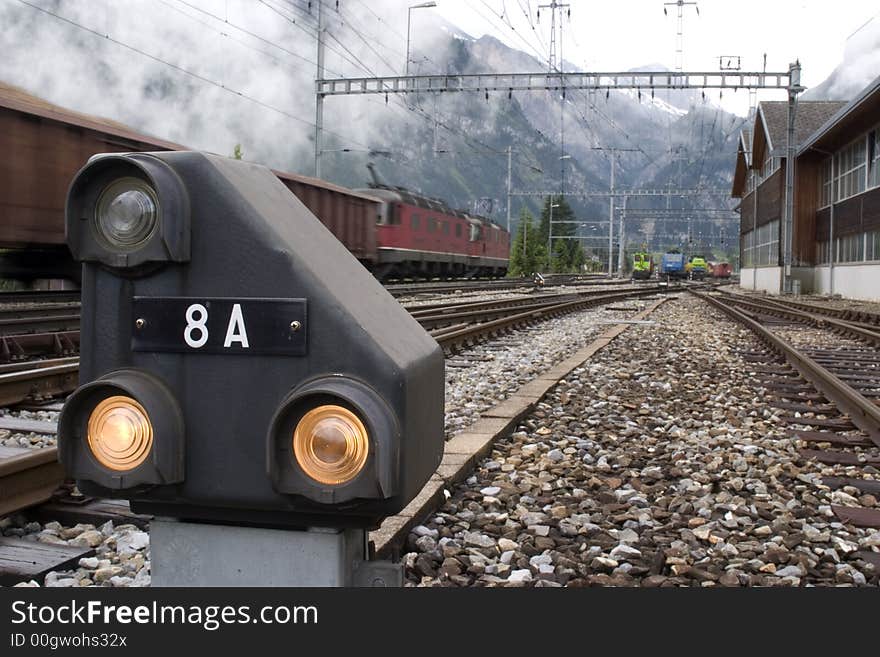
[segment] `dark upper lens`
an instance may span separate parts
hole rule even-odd
[[[96,213],[96,228],[101,238],[111,247],[130,251],[140,246],[152,233],[157,223],[158,215],[158,206],[154,191],[143,181],[133,178],[126,178],[113,183],[101,194]]]

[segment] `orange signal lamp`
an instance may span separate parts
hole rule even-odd
[[[131,471],[141,465],[148,457],[152,449],[154,433],[152,424],[143,406],[131,397],[116,395],[104,399],[95,408],[89,417],[87,428],[87,439],[89,448],[92,454],[101,465],[115,472]]]
[[[361,419],[349,409],[338,405],[322,405],[307,412],[296,425],[293,435],[293,450],[297,462],[305,474],[317,482],[327,485],[338,485],[347,483],[355,478],[361,471],[366,463],[369,452],[369,435]]]

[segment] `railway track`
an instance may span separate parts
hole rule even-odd
[[[461,322],[484,321],[506,316],[515,310],[520,312],[550,308],[567,302],[594,297],[601,297],[608,294],[608,290],[589,290],[578,292],[546,294],[538,296],[531,296],[460,303],[436,304],[408,308],[409,312],[427,330]],[[658,286],[642,286],[629,288],[620,292],[656,293],[666,289]]]
[[[420,318],[419,321],[427,320],[433,322],[439,317],[448,325],[429,331],[447,353],[470,345],[488,336],[493,336],[538,321],[548,319],[594,306],[640,297],[652,296],[668,289],[660,286],[651,286],[616,292],[607,292],[577,295],[574,299],[567,295],[558,295],[565,298],[502,309],[491,309],[460,313],[465,318],[486,320],[457,323],[448,315],[437,315]]]
[[[77,387],[79,360],[76,356],[58,359],[40,360],[0,365],[0,406],[8,406],[31,400],[37,401],[63,395],[73,391]]]
[[[11,317],[5,316],[9,311],[5,309],[0,312],[0,336],[19,335],[33,333],[44,333],[77,330],[80,324],[80,312],[79,307],[65,309],[35,309],[28,311],[31,316],[15,316]]]
[[[490,291],[516,289],[530,289],[536,287],[532,278],[520,278],[518,279],[479,280],[445,281],[411,283],[389,284],[385,286],[389,293],[396,297],[408,296],[420,294],[440,294],[461,291]],[[551,287],[559,285],[590,285],[617,284],[623,281],[616,279],[608,279],[603,275],[550,275],[545,277],[545,287]]]
[[[21,509],[36,505],[48,500],[64,480],[64,472],[62,465],[58,462],[57,449],[53,447],[42,449],[12,448],[0,446],[0,517],[13,513]]]
[[[429,314],[415,317],[427,327],[442,323],[447,325],[430,331],[447,354],[485,339],[523,326],[587,308],[628,299],[655,295],[667,288],[659,286],[642,286],[620,291],[584,292],[572,295],[554,295],[550,298],[532,298],[465,304],[446,304],[445,309],[452,312],[442,313],[436,306],[428,310]],[[0,509],[1,515],[46,501],[63,482],[63,471],[57,463],[57,448],[51,447],[37,450],[16,449],[11,452],[0,452],[0,491],[4,492],[3,499],[8,500]],[[0,406],[9,406],[26,400],[52,397],[69,393],[77,386],[78,357],[0,365]]]
[[[880,467],[880,459],[876,449],[880,446],[880,333],[865,328],[862,318],[853,322],[795,308],[793,304],[728,294],[715,296],[694,290],[688,290],[755,332],[767,351],[742,354],[753,365],[754,371],[764,378],[763,385],[770,393],[769,404],[790,414],[783,418],[793,427],[788,431],[791,437],[820,448],[800,450],[803,456],[830,465],[851,466],[855,468]],[[834,333],[833,346],[797,346],[782,336],[782,330],[793,324],[807,326]],[[841,521],[863,527],[880,528],[880,509],[832,505],[832,510]],[[872,478],[848,477],[824,477],[821,483],[834,489],[852,487],[864,493],[880,494],[880,483]]]
[[[50,290],[46,291],[38,290],[20,290],[18,291],[12,291],[0,292],[0,304],[4,305],[12,303],[70,303],[79,302],[81,294],[79,290]]]

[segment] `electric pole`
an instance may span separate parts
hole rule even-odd
[[[508,166],[507,175],[507,228],[508,234],[510,233],[511,221],[511,207],[512,163],[512,146],[509,145],[507,151]]]
[[[639,149],[626,148],[604,147],[592,147],[591,150],[602,151],[606,151],[611,154],[610,163],[611,167],[610,182],[609,211],[609,232],[608,275],[610,278],[613,274],[613,235],[614,205],[615,169],[614,162],[615,153],[620,152],[635,152]]]
[[[570,18],[570,4],[559,3],[554,0],[548,4],[539,5],[537,12],[537,18],[540,23],[540,9],[551,9],[551,30],[549,54],[549,74],[557,70],[556,43],[556,13],[557,9],[566,9]],[[561,57],[558,64],[561,68]]]
[[[618,277],[622,278],[623,276],[625,250],[624,243],[627,196],[624,196],[622,205],[618,239],[619,239],[618,260]]]
[[[609,229],[608,276],[610,279],[613,275],[613,240],[614,202],[614,187],[615,177],[614,152],[612,149],[610,163],[611,167],[610,180],[610,190],[611,194],[609,198]]]
[[[324,96],[319,89],[316,95],[315,146],[314,160],[315,164],[314,169],[316,178],[321,178],[322,133],[323,125],[323,110]],[[322,2],[317,2],[317,80],[324,80],[324,44],[322,12]]]
[[[664,2],[664,15],[668,15],[666,6],[677,6],[677,23],[675,68],[676,72],[681,73],[684,67],[683,58],[683,14],[685,6],[693,5],[699,17],[699,8],[696,2],[685,2],[682,0],[677,0],[676,2]]]

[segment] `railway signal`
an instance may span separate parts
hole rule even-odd
[[[227,559],[229,546],[248,539],[248,526],[267,527],[258,540],[277,540],[286,552],[299,539],[318,547],[307,560],[287,565],[306,579],[204,580],[175,565],[173,584],[249,583],[253,584],[352,583],[352,564],[338,566],[340,553],[365,561],[364,532],[406,506],[433,473],[443,454],[444,362],[439,346],[281,182],[266,168],[199,152],[97,155],[78,173],[70,188],[66,212],[66,237],[74,257],[83,263],[80,387],[67,401],[58,423],[61,460],[86,494],[128,498],[134,511],[185,521],[153,526],[168,544],[153,543],[154,582],[168,561],[181,559],[168,545],[186,544],[198,559]],[[187,521],[223,524],[231,542],[204,541],[208,527]],[[331,581],[313,581],[307,571],[317,572],[329,568]],[[300,530],[318,526],[331,528],[317,533]]]

